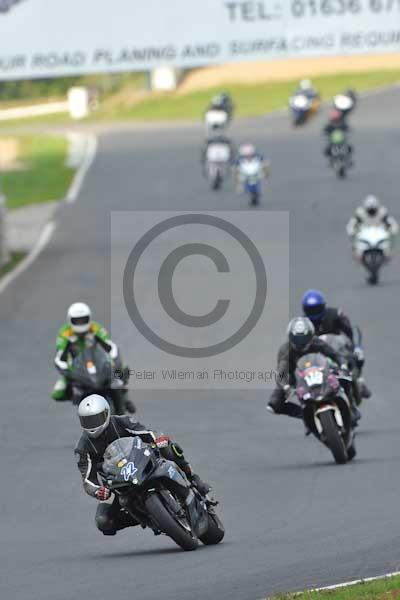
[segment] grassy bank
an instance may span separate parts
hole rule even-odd
[[[10,257],[10,259],[6,264],[1,267],[0,268],[0,278],[4,276],[13,270],[18,264],[26,255],[24,252],[13,252]]]
[[[400,598],[400,576],[395,576],[379,579],[374,581],[366,582],[346,587],[339,588],[334,590],[328,590],[317,592],[306,592],[298,594],[277,595],[269,600],[394,600]]]
[[[232,94],[236,107],[235,117],[248,117],[265,115],[269,112],[287,107],[289,98],[298,84],[298,80],[292,80],[280,82],[259,83],[252,85],[238,84],[234,83],[183,94],[179,92],[167,93],[153,93],[139,92],[130,82],[114,93],[107,96],[99,103],[101,108],[82,122],[115,121],[129,120],[142,121],[175,121],[179,120],[194,121],[200,120],[211,97],[223,89]],[[360,92],[400,83],[400,69],[395,70],[346,73],[316,77],[312,80],[324,100],[328,100],[350,86]],[[34,125],[39,127],[43,124],[67,124],[72,122],[67,114],[54,114],[46,116],[6,121],[0,121],[0,129],[7,130],[11,127],[21,129],[26,125]]]
[[[41,135],[23,135],[15,137],[16,151],[14,148],[15,157],[0,175],[1,188],[6,197],[8,208],[12,209],[29,204],[59,199],[64,197],[73,178],[74,170],[65,166],[68,149],[68,141],[63,137],[57,137]]]
[[[219,92],[222,88],[212,88],[186,94],[172,93],[155,94],[128,107],[115,105],[109,109],[106,102],[91,119],[125,119],[146,120],[196,120],[200,118],[212,95]],[[232,94],[237,108],[236,116],[241,117],[258,116],[287,106],[289,97],[297,85],[297,80],[282,82],[261,83],[253,85],[233,84],[224,85],[223,89],[228,91]],[[314,83],[324,99],[328,99],[347,87],[352,87],[359,91],[377,88],[383,86],[400,82],[400,70],[393,71],[379,71],[330,75],[314,78]]]

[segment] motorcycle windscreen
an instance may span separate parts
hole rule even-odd
[[[241,162],[239,167],[241,174],[247,178],[251,178],[252,179],[257,180],[261,177],[262,171],[262,165],[259,159],[255,157],[255,159],[243,161]]]
[[[110,358],[106,351],[102,347],[95,343],[93,346],[86,348],[75,357],[72,364],[72,370],[76,379],[82,382],[82,385],[89,386],[99,387],[108,385],[111,381],[112,373]]]
[[[315,399],[326,396],[329,390],[329,383],[328,378],[330,371],[329,363],[326,357],[319,353],[314,353],[303,356],[298,362],[295,373],[296,383],[296,388],[302,390],[302,396],[308,394],[311,398]]]
[[[144,443],[139,436],[134,437],[121,438],[111,443],[105,450],[102,469],[105,475],[112,478],[115,482],[140,484],[148,473],[154,468],[153,457],[153,453],[148,444]]]
[[[300,110],[306,110],[310,107],[311,103],[310,99],[306,96],[303,94],[299,94],[294,96],[290,99],[290,106],[295,109]]]

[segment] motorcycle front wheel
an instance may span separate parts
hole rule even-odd
[[[153,493],[145,501],[145,505],[147,510],[157,523],[160,530],[170,537],[178,546],[187,551],[195,550],[198,546],[198,539],[194,537],[191,531],[182,525],[176,520],[176,516],[171,514],[168,509],[157,495]]]
[[[259,203],[259,193],[256,191],[254,191],[250,193],[250,202],[251,206],[257,206]]]
[[[208,527],[206,533],[200,537],[201,542],[205,545],[213,545],[217,544],[223,540],[225,534],[225,530],[223,525],[221,521],[215,512],[208,512]]]
[[[318,416],[323,430],[323,437],[324,441],[331,451],[337,464],[343,464],[347,462],[348,457],[344,442],[339,432],[337,424],[332,411],[328,410],[319,414]]]

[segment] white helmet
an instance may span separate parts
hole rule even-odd
[[[110,420],[110,406],[103,396],[96,394],[92,394],[81,401],[78,408],[78,414],[82,428],[90,437],[95,438],[99,437],[102,432],[108,427]]]
[[[380,201],[377,197],[373,195],[368,195],[365,200],[363,204],[364,208],[369,215],[371,216],[375,216],[377,212],[381,205]]]
[[[74,332],[78,334],[82,334],[87,332],[89,330],[91,322],[91,311],[88,305],[84,303],[80,302],[76,302],[69,307],[68,312],[68,320]]]
[[[251,158],[255,155],[256,151],[255,145],[248,143],[240,146],[238,152],[240,157],[247,158]]]
[[[311,87],[312,89],[312,83],[310,79],[302,79],[299,84],[299,88],[304,91],[309,90]]]

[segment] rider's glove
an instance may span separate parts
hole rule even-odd
[[[358,363],[363,363],[365,359],[363,349],[359,347],[355,347],[354,350],[353,355],[354,353],[354,357]]]
[[[96,494],[96,498],[100,501],[104,501],[108,500],[111,494],[111,491],[107,488],[105,486],[101,486],[97,491]]]

